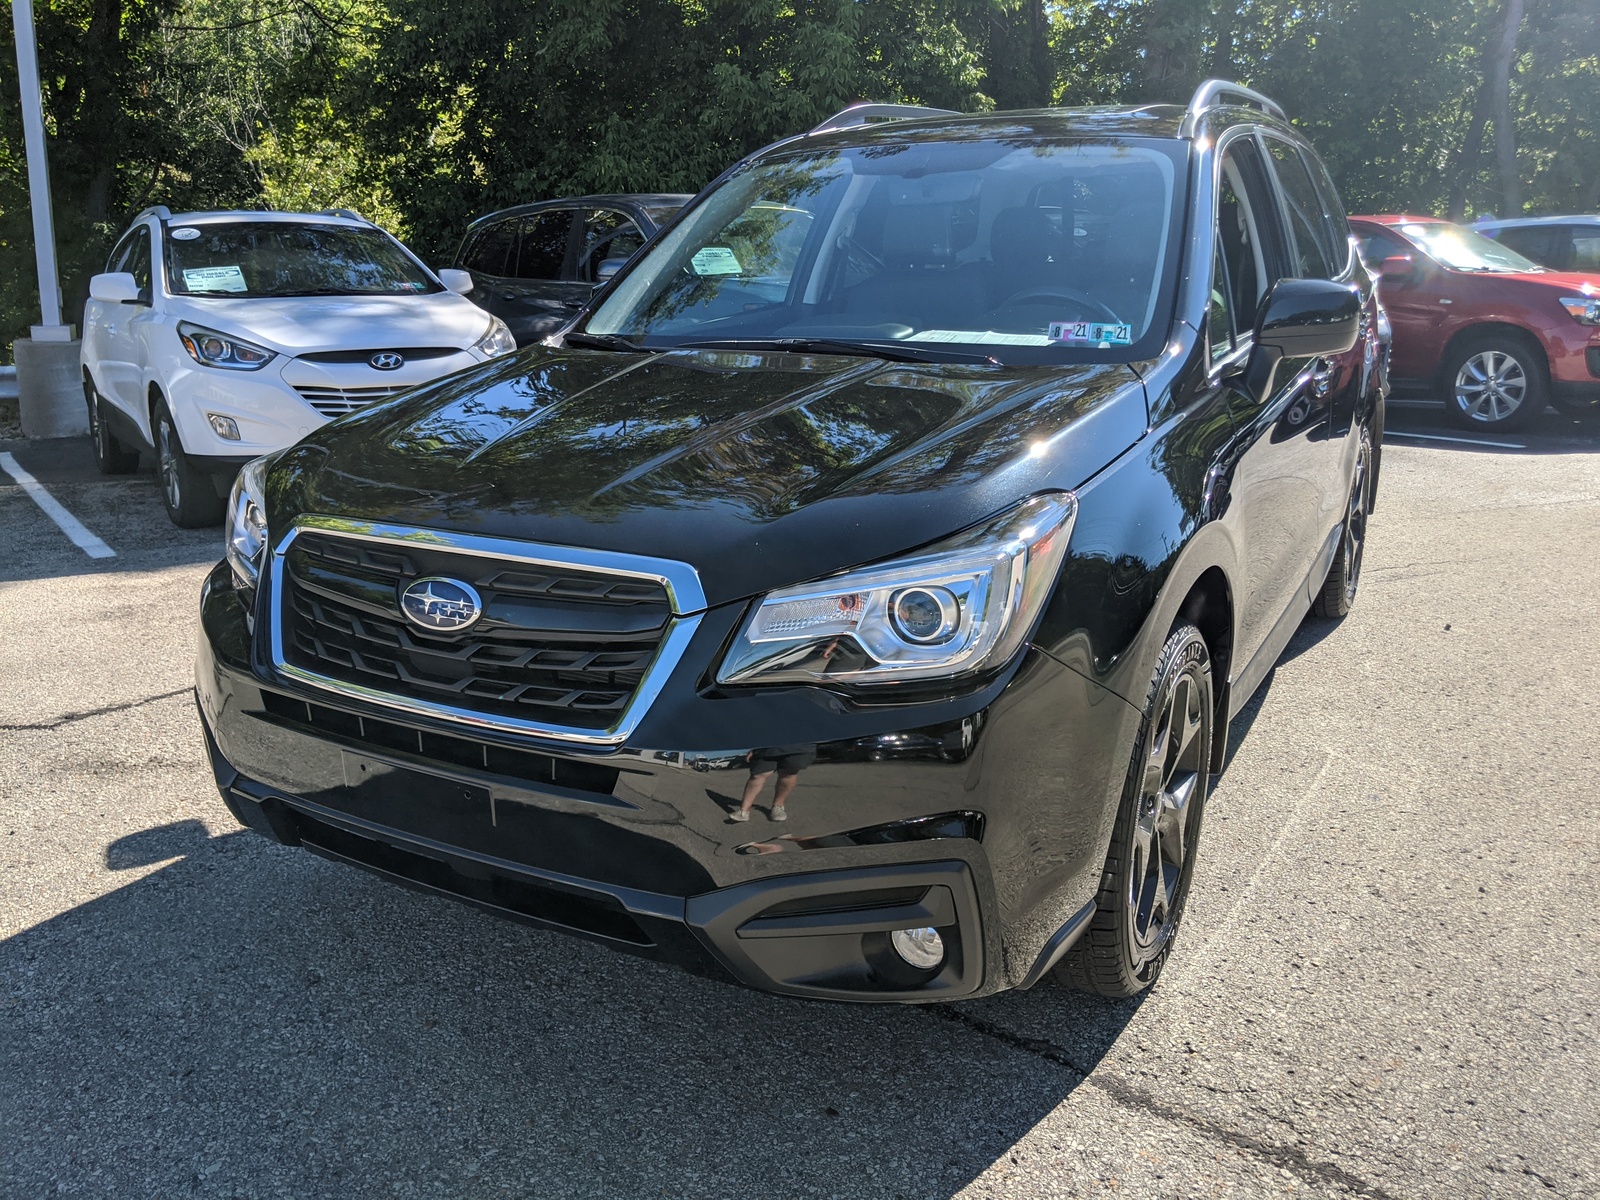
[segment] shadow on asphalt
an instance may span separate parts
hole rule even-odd
[[[209,837],[200,821],[188,820],[122,837],[106,849],[106,865],[122,871],[172,861],[126,886],[0,942],[0,972],[11,994],[0,1023],[0,1139],[8,1144],[0,1192],[39,1196],[72,1179],[100,1194],[539,1196],[949,1196],[997,1161],[1068,1095],[1111,1047],[1138,1007],[1077,996],[1054,984],[941,1013],[904,1007],[830,1005],[760,995],[414,893],[240,831]],[[988,1036],[980,1014],[1016,999],[1045,1018],[1056,1060],[1043,1060]]]
[[[1441,401],[1413,398],[1391,398],[1387,406],[1385,440],[1392,437],[1397,444],[1416,444],[1448,449],[1502,453],[1509,451],[1543,454],[1600,453],[1600,407],[1578,415],[1548,407],[1526,430],[1508,433],[1464,429],[1451,421]]]

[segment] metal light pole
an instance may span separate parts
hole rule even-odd
[[[41,313],[41,324],[31,327],[31,338],[14,342],[22,429],[29,437],[59,437],[87,431],[87,422],[78,375],[78,348],[73,327],[62,323],[60,284],[58,276],[32,0],[13,0],[12,6]]]
[[[31,330],[34,340],[71,341],[72,330],[61,322],[61,302],[56,260],[51,198],[36,47],[32,0],[13,0],[13,18],[21,97],[21,107],[31,202],[42,322]]]

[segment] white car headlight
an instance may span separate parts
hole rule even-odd
[[[266,470],[276,455],[268,455],[252,460],[241,469],[234,483],[227,510],[226,557],[239,583],[243,586],[253,588],[258,583],[269,540],[264,492]]]
[[[487,332],[474,344],[473,349],[478,352],[490,357],[513,353],[517,348],[515,340],[506,324],[499,317],[491,317],[491,323]]]
[[[967,675],[1008,662],[1031,630],[1053,588],[1078,509],[1071,493],[1036,496],[992,521],[903,558],[825,580],[771,592],[761,599],[716,673],[720,684],[829,682],[870,685]]]
[[[276,352],[219,332],[187,322],[178,322],[177,333],[185,349],[196,362],[204,366],[233,370],[254,371],[260,369],[276,357]]]

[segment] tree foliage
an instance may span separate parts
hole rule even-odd
[[[1352,211],[1508,212],[1600,209],[1600,0],[1153,0],[481,0],[469,7],[432,0],[38,0],[37,19],[63,280],[70,308],[125,223],[146,203],[188,207],[358,208],[443,262],[470,218],[506,204],[590,191],[695,191],[744,153],[860,99],[904,100],[969,111],[1053,104],[1183,102],[1204,77],[1227,75],[1277,96],[1326,157]],[[36,317],[14,50],[7,24],[0,44],[0,319],[6,344]]]

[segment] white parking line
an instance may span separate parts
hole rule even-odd
[[[66,535],[71,541],[93,559],[113,558],[116,552],[91,532],[63,506],[8,452],[0,452],[0,471],[11,477],[33,500],[38,506]]]
[[[1449,442],[1477,446],[1511,449],[1527,449],[1526,444],[1500,442],[1476,439],[1385,429],[1383,437],[1402,437]]]

